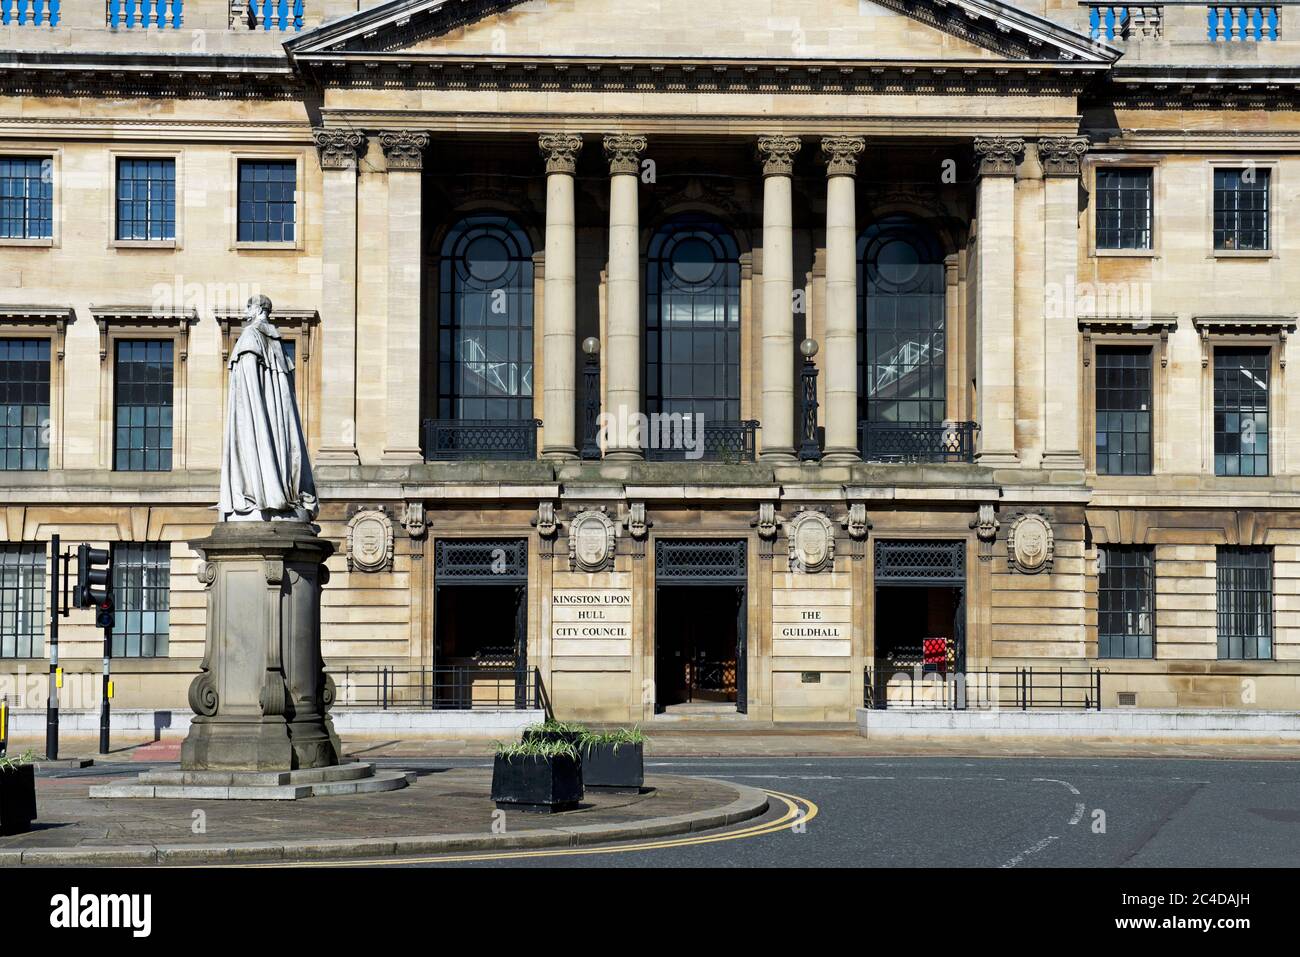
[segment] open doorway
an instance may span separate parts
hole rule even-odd
[[[737,624],[738,587],[732,586],[663,585],[659,587],[657,597],[655,686],[658,712],[675,705],[706,703],[737,703],[737,668],[739,663]]]

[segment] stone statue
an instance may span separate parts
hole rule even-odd
[[[230,377],[218,508],[222,521],[310,521],[316,517],[319,508],[296,401],[291,382],[292,363],[284,354],[278,329],[269,321],[273,305],[268,297],[259,294],[248,300],[244,324],[229,357]]]

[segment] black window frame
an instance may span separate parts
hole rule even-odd
[[[1094,468],[1098,475],[1153,475],[1154,423],[1154,349],[1149,345],[1107,345],[1096,347],[1093,363],[1094,373]],[[1135,400],[1141,396],[1145,397],[1145,408],[1120,405],[1125,394]],[[1118,452],[1112,451],[1116,437],[1120,447]],[[1132,435],[1131,443],[1125,439]]]
[[[118,156],[115,163],[114,176],[114,239],[119,242],[160,243],[175,242],[177,237],[177,206],[176,193],[178,164],[175,156]],[[147,175],[124,176],[124,169],[143,173]],[[125,184],[130,184],[130,196],[123,195]],[[158,235],[153,235],[156,224]],[[137,195],[142,187],[143,196]]]
[[[1272,547],[1218,546],[1216,554],[1216,633],[1219,660],[1273,660],[1275,646],[1274,635],[1275,603],[1274,560]]]
[[[45,656],[46,591],[46,549],[44,543],[0,542],[0,660],[40,659]]]
[[[1155,168],[1151,166],[1106,166],[1096,167],[1094,184],[1095,196],[1094,235],[1096,249],[1110,251],[1151,251],[1154,244],[1154,190]]]
[[[0,336],[0,471],[47,471],[49,467],[49,441],[52,363],[51,339],[38,336]],[[19,350],[24,354],[18,357],[13,354]]]
[[[175,343],[172,339],[121,338],[114,341],[113,404],[113,470],[127,472],[164,472],[172,470],[175,438]],[[157,359],[150,358],[150,346],[159,346]],[[157,410],[156,423],[148,422],[150,410]],[[166,376],[161,370],[143,368],[151,365],[166,366]],[[140,422],[133,421],[135,408],[141,410]],[[122,358],[124,350],[133,354],[125,364]],[[151,453],[155,456],[153,465],[149,465]],[[122,415],[130,409],[126,423]],[[142,348],[143,358],[136,357]]]
[[[1213,247],[1216,252],[1231,252],[1240,251],[1258,253],[1270,252],[1272,248],[1271,221],[1271,168],[1255,166],[1215,167],[1213,171]],[[1255,182],[1243,182],[1242,176],[1249,171],[1255,178]]]
[[[1118,659],[1153,659],[1155,655],[1156,621],[1156,571],[1154,549],[1149,546],[1102,546],[1099,551],[1098,596],[1098,657]]]
[[[298,239],[297,214],[298,163],[296,159],[247,157],[237,159],[236,168],[237,189],[236,242],[242,243],[269,244],[291,246],[296,244]],[[281,214],[280,218],[272,218],[277,213]],[[251,175],[264,172],[265,176]],[[288,218],[282,218],[287,211]]]
[[[54,220],[53,157],[46,155],[0,155],[0,240],[52,240]],[[13,168],[21,164],[21,175]]]
[[[117,658],[169,658],[171,563],[169,542],[119,542],[111,544],[115,609],[112,639],[112,657]],[[145,630],[144,625],[149,615],[153,615],[152,628]]]
[[[1266,346],[1215,346],[1212,365],[1214,453],[1215,475],[1223,477],[1257,477],[1270,475],[1270,405],[1272,349]],[[1262,397],[1259,387],[1249,388],[1242,378],[1256,379],[1261,373],[1263,381]]]

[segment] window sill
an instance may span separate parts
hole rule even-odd
[[[1209,258],[1216,259],[1243,259],[1264,260],[1276,258],[1278,254],[1273,250],[1216,250],[1212,251]]]
[[[1154,249],[1120,249],[1098,248],[1093,251],[1094,257],[1099,258],[1113,257],[1118,258],[1138,258],[1155,260],[1161,258]]]
[[[110,248],[129,249],[174,250],[179,248],[177,240],[110,240]]]
[[[301,249],[301,244],[295,241],[279,242],[267,242],[237,241],[231,245],[231,249],[238,251],[279,251],[286,252],[297,251]]]
[[[48,248],[55,246],[53,238],[0,238],[0,246],[25,247]]]

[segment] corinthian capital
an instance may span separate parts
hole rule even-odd
[[[604,150],[609,163],[611,175],[622,174],[635,174],[639,173],[641,156],[647,148],[647,140],[645,136],[625,133],[606,134],[603,141]]]
[[[848,136],[831,136],[822,138],[820,143],[823,161],[827,164],[827,176],[855,175],[859,157],[865,150],[865,141],[864,137]]]
[[[1089,141],[1086,137],[1076,136],[1055,136],[1042,138],[1038,142],[1038,154],[1045,175],[1054,176],[1078,176],[1080,172],[1080,164],[1089,147]]]
[[[980,176],[999,176],[1014,175],[1017,162],[1024,152],[1024,140],[1016,137],[993,136],[991,137],[976,137],[974,141],[974,149],[978,159],[978,172]]]
[[[541,133],[539,137],[539,148],[545,159],[546,174],[556,173],[575,174],[577,158],[584,144],[580,135],[572,133]]]
[[[387,161],[387,165],[390,170],[396,169],[417,170],[422,169],[424,152],[430,141],[429,133],[405,130],[380,132],[379,140]]]
[[[757,150],[762,166],[764,176],[789,176],[793,173],[794,160],[801,147],[801,142],[798,137],[783,135],[766,135],[758,137]]]
[[[358,156],[364,152],[367,140],[366,136],[360,132],[346,129],[332,128],[318,128],[313,130],[313,139],[317,148],[322,169],[355,169]]]

